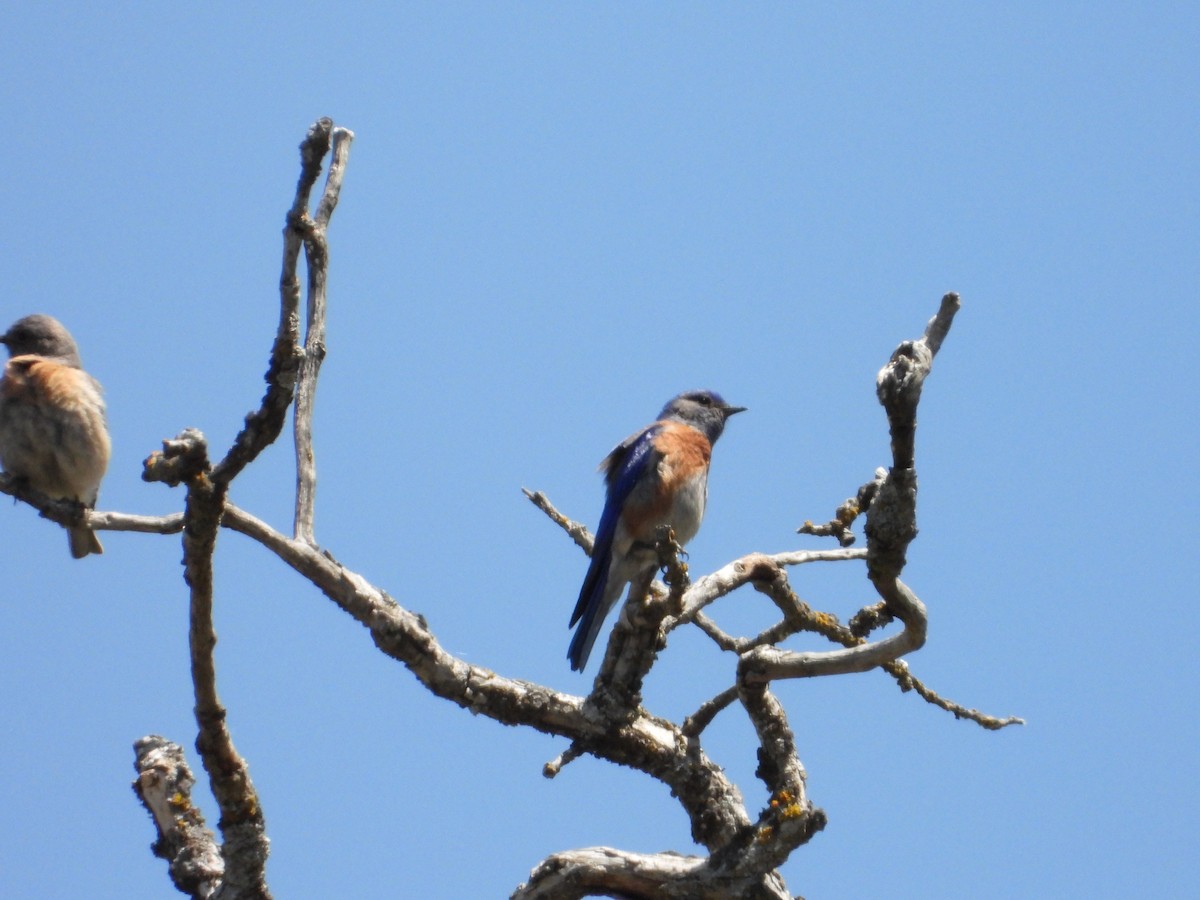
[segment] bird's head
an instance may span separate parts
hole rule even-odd
[[[710,442],[715,442],[724,430],[726,420],[732,415],[746,410],[745,407],[733,406],[725,402],[717,392],[707,390],[686,391],[673,398],[664,407],[658,418],[683,422],[705,433]]]
[[[76,343],[65,327],[56,318],[41,314],[34,314],[18,319],[0,338],[0,342],[7,346],[10,356],[34,355],[52,358],[65,364],[80,368],[82,367]]]

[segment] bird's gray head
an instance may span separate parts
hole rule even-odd
[[[0,338],[0,343],[7,345],[10,356],[35,355],[53,358],[67,365],[82,368],[77,346],[71,335],[59,321],[48,315],[34,314],[17,320]]]
[[[659,420],[670,420],[683,422],[705,433],[710,442],[715,442],[723,432],[727,418],[747,408],[728,405],[720,395],[713,391],[702,390],[681,393],[668,402],[659,415]]]

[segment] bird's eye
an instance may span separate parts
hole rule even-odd
[[[711,397],[707,395],[701,395],[698,399],[699,403],[704,406],[711,406],[713,401]]]

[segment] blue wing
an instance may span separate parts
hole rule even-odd
[[[591,560],[569,625],[579,624],[570,644],[568,656],[574,670],[582,672],[607,612],[617,597],[606,599],[609,572],[612,561],[612,546],[622,507],[648,466],[657,465],[657,454],[652,439],[662,427],[656,423],[630,437],[615,448],[602,463],[608,487],[605,505],[596,534]]]

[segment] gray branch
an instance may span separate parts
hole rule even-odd
[[[598,895],[627,898],[676,898],[680,900],[728,900],[735,897],[753,900],[792,900],[779,876],[742,876],[714,870],[708,859],[667,852],[646,855],[605,847],[592,847],[553,854],[534,869],[528,882],[519,886],[511,896],[513,900],[569,900]]]
[[[442,648],[424,618],[404,608],[357,573],[343,567],[328,553],[282,534],[248,513],[227,503],[224,525],[253,539],[279,557],[368,630],[380,651],[406,665],[431,692],[464,708],[506,724],[522,725],[571,740],[579,751],[642,771],[669,785],[691,818],[693,840],[713,851],[730,843],[751,825],[739,790],[675,724],[628,706],[619,721],[585,698],[556,691],[535,683],[508,678],[450,655]]]
[[[172,880],[179,891],[197,900],[211,900],[223,879],[224,863],[213,833],[206,827],[203,814],[192,802],[191,792],[195,781],[181,746],[156,735],[140,738],[134,745],[137,777],[133,783],[134,790],[155,823],[159,839],[151,846],[155,855],[167,861]]]
[[[191,428],[174,441],[165,443],[163,454],[154,454],[147,460],[144,476],[147,480],[177,481],[187,485],[183,526],[184,578],[190,590],[189,645],[198,734],[196,745],[221,812],[223,876],[212,895],[215,900],[271,900],[265,879],[265,865],[269,849],[261,807],[244,759],[238,754],[227,726],[227,713],[217,694],[214,649],[217,642],[213,624],[213,560],[217,535],[224,512],[226,485],[212,481],[203,435]]]
[[[296,531],[305,541],[312,543],[312,502],[315,480],[311,444],[312,400],[324,347],[327,250],[325,231],[338,199],[352,133],[323,118],[311,127],[301,147],[302,170],[285,230],[280,319],[266,377],[268,388],[259,409],[246,417],[245,426],[220,464],[210,466],[205,436],[195,429],[186,430],[144,461],[143,479],[186,488],[185,510],[181,516],[133,517],[110,513],[94,513],[97,527],[164,533],[183,532],[185,580],[191,592],[189,643],[198,735],[196,745],[221,812],[220,866],[208,866],[202,888],[195,888],[193,895],[225,900],[270,900],[264,870],[269,849],[262,809],[245,761],[237,751],[227,725],[227,713],[217,694],[214,649],[212,567],[217,535],[225,515],[227,489],[238,474],[278,437],[295,392],[305,401],[296,418],[298,484]],[[298,343],[299,284],[296,274],[300,246],[305,247],[309,279],[309,296],[305,350]],[[330,172],[315,220],[307,215],[309,199],[331,142],[334,149]],[[161,844],[172,832],[163,816],[162,803],[138,790],[159,826]],[[177,884],[176,865],[184,852],[170,842],[163,846]],[[192,783],[179,750],[176,781]],[[139,769],[149,785],[155,769],[142,770],[143,753],[139,742]],[[159,746],[155,745],[155,759],[164,755]]]
[[[873,643],[864,643],[833,651],[800,653],[771,646],[759,646],[741,658],[739,665],[739,684],[764,683],[775,679],[809,677],[860,672],[888,664],[922,647],[926,639],[927,617],[923,603],[899,578],[906,562],[907,547],[917,535],[915,451],[916,413],[923,385],[960,304],[958,294],[947,293],[921,340],[903,342],[877,376],[876,391],[888,417],[893,463],[870,499],[866,523],[868,576],[884,602],[887,612],[904,623],[902,632]]]
[[[301,291],[297,271],[300,250],[304,243],[303,236],[311,194],[321,171],[322,161],[330,149],[334,128],[332,120],[324,117],[312,125],[301,145],[301,172],[292,206],[287,215],[284,233],[284,249],[280,287],[280,318],[265,378],[267,389],[258,409],[246,415],[245,425],[225,457],[213,470],[213,482],[227,484],[280,435],[294,394],[304,352],[299,343],[299,304]]]
[[[353,133],[347,129],[334,127],[331,133],[332,157],[324,191],[314,217],[309,217],[306,208],[299,212],[295,206],[288,218],[285,247],[295,248],[297,235],[304,245],[308,280],[305,344],[299,367],[296,389],[296,405],[293,419],[297,474],[294,533],[297,538],[315,544],[314,513],[316,474],[312,432],[312,419],[318,375],[325,356],[328,257],[327,226],[339,199]],[[294,275],[295,259],[289,263]]]

